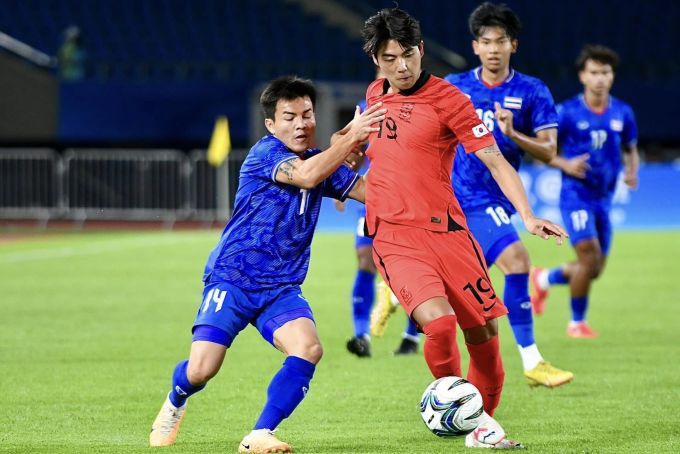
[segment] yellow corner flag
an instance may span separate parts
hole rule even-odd
[[[226,158],[231,150],[231,143],[228,119],[224,116],[219,116],[216,121],[212,136],[209,145],[207,153],[207,159],[210,164],[215,167],[219,167]]]

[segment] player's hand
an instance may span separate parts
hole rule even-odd
[[[368,140],[369,135],[373,132],[378,132],[380,129],[378,125],[372,126],[384,120],[387,109],[382,108],[382,102],[378,102],[361,113],[359,106],[356,107],[354,117],[348,126],[350,126],[349,134],[351,134],[354,141],[361,145],[365,144]]]
[[[494,115],[496,119],[496,122],[500,129],[503,134],[510,136],[514,133],[513,118],[513,114],[510,110],[502,108],[499,102],[494,103],[495,110]]]
[[[363,161],[364,152],[362,146],[357,146],[345,159],[345,165],[352,170],[356,171],[360,168]]]
[[[334,202],[335,207],[338,212],[344,212],[345,210],[345,202],[335,199]]]
[[[563,239],[568,237],[568,234],[559,225],[544,219],[537,218],[533,216],[524,221],[527,230],[532,234],[547,240],[552,236],[556,237],[556,242],[559,246],[563,243]]]
[[[624,178],[623,180],[626,185],[631,189],[637,189],[638,185],[638,177],[637,172],[632,172],[626,171],[624,174]]]
[[[566,160],[562,170],[569,175],[577,178],[584,179],[587,171],[591,168],[587,161],[590,157],[590,153],[585,153]]]

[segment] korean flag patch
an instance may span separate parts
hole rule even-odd
[[[477,138],[479,138],[489,133],[489,132],[486,126],[482,123],[480,123],[472,128],[473,135]]]

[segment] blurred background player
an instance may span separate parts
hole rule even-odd
[[[378,105],[359,116],[358,109],[352,122],[332,139],[332,146],[324,152],[309,148],[315,139],[316,122],[314,114],[316,90],[310,81],[289,76],[273,80],[263,91],[260,100],[269,134],[253,146],[241,168],[234,212],[205,267],[203,298],[192,330],[193,336],[189,360],[180,360],[173,373],[171,390],[152,426],[150,446],[166,446],[174,444],[190,396],[202,390],[221,367],[227,350],[241,330],[252,323],[267,341],[287,356],[284,362],[269,384],[266,403],[253,429],[240,443],[239,452],[291,452],[290,445],[275,438],[273,432],[283,419],[290,415],[306,395],[317,364],[323,353],[311,309],[300,288],[307,274],[312,239],[323,196],[344,199],[348,196],[363,201],[365,185],[362,178],[342,164],[353,151],[367,139],[371,124],[384,118]]]
[[[612,225],[608,217],[619,174],[623,166],[623,182],[632,189],[636,188],[638,183],[639,156],[637,145],[637,128],[633,110],[629,105],[610,94],[619,61],[618,55],[611,49],[600,45],[587,45],[582,50],[576,62],[579,79],[584,87],[584,92],[558,105],[560,156],[556,156],[549,164],[562,170],[560,201],[561,214],[577,256],[577,260],[549,270],[537,269],[532,271],[532,304],[537,315],[543,313],[549,286],[553,284],[569,284],[571,299],[571,319],[567,328],[567,335],[577,338],[595,338],[598,334],[587,324],[586,317],[591,282],[602,273],[612,241]]]
[[[368,155],[371,160],[371,170],[367,176],[366,203],[367,234],[374,236],[373,255],[377,268],[411,318],[420,326],[425,334],[424,357],[434,377],[461,376],[460,354],[456,340],[457,323],[461,326],[470,356],[467,379],[479,389],[483,397],[484,411],[477,429],[466,436],[465,446],[477,448],[520,448],[521,444],[506,438],[503,429],[492,416],[500,401],[504,378],[504,373],[499,346],[497,318],[508,312],[493,290],[486,266],[481,259],[478,245],[468,230],[466,220],[452,190],[450,174],[457,143],[463,143],[466,152],[475,153],[490,169],[507,196],[518,209],[529,232],[547,238],[554,234],[561,243],[561,236],[566,235],[558,225],[534,217],[518,174],[503,157],[493,137],[477,116],[471,102],[461,91],[445,81],[422,70],[424,44],[419,23],[402,9],[382,9],[367,20],[362,31],[364,50],[385,75],[368,86],[366,97],[368,108],[380,102],[387,112],[378,132],[371,134]]]
[[[473,37],[472,46],[482,65],[465,73],[447,75],[446,79],[470,98],[479,117],[493,134],[504,157],[514,168],[518,170],[525,153],[543,162],[549,162],[557,153],[557,114],[551,93],[542,81],[516,71],[510,67],[511,56],[518,50],[518,37],[521,27],[520,19],[509,7],[485,2],[474,10],[469,17],[469,27]],[[555,387],[570,382],[574,374],[555,367],[545,360],[536,345],[529,292],[530,258],[510,218],[516,211],[497,183],[486,165],[474,155],[465,153],[460,144],[455,157],[452,180],[454,191],[465,214],[470,229],[481,245],[487,265],[496,264],[505,276],[503,300],[509,312],[508,317],[520,353],[527,382],[533,386]]]
[[[377,336],[382,336],[385,331],[372,322],[377,317],[372,317],[372,309],[374,305],[376,290],[375,283],[376,269],[372,255],[373,240],[365,235],[365,220],[366,212],[365,205],[361,204],[355,211],[357,218],[357,226],[355,232],[355,247],[357,259],[357,271],[352,291],[352,309],[354,332],[354,336],[348,340],[346,346],[348,351],[360,357],[371,357],[371,340],[369,332]],[[395,355],[405,355],[418,353],[419,335],[416,325],[408,318],[401,344],[394,352]],[[393,311],[397,307],[390,302],[391,293],[382,280],[378,284],[378,301],[377,310],[388,310]],[[370,164],[369,159],[362,157],[359,172],[362,176],[367,172]],[[344,202],[336,201],[336,208],[342,212],[345,208]],[[366,101],[362,100],[359,105],[361,112],[366,109]],[[382,78],[378,70],[375,78]]]

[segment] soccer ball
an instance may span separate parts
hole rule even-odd
[[[448,376],[437,379],[428,386],[422,396],[420,406],[421,415],[427,427],[436,435],[442,437],[448,437],[464,435],[472,431],[478,426],[480,418],[483,412],[483,404],[482,397],[479,391],[473,384],[462,378],[454,376]]]

